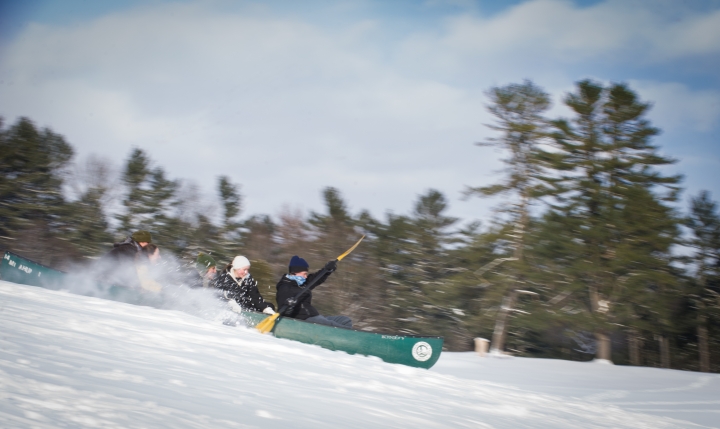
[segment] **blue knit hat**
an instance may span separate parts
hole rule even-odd
[[[306,260],[296,255],[291,258],[289,265],[289,273],[296,273],[310,270],[309,269],[309,265]]]

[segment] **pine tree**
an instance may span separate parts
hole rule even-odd
[[[85,258],[95,258],[111,249],[113,240],[106,212],[108,204],[114,198],[115,190],[114,169],[109,161],[90,155],[82,163],[76,163],[69,178],[67,187],[70,200],[63,216],[68,222],[65,234]]]
[[[613,314],[616,323],[620,323],[629,328],[631,364],[641,365],[640,343],[639,334],[643,332],[651,332],[658,336],[661,352],[660,360],[663,367],[670,367],[669,337],[677,331],[673,318],[673,311],[682,295],[679,273],[671,266],[674,259],[670,248],[679,242],[678,218],[670,207],[666,206],[648,189],[642,186],[630,186],[624,190],[625,201],[619,212],[617,229],[620,238],[615,241],[615,258],[612,266],[616,281],[611,299],[614,304]]]
[[[92,188],[88,190],[76,201],[69,203],[65,212],[67,218],[76,220],[67,228],[69,237],[83,256],[91,258],[96,257],[110,249],[112,245],[112,236],[109,231],[110,229],[104,213],[103,201],[105,190],[97,188]]]
[[[367,254],[369,239],[340,263],[337,272],[331,276],[313,302],[317,301],[318,305],[330,314],[343,314],[352,318],[356,327],[366,327],[362,320],[366,315],[364,304],[373,292],[368,283],[372,284],[373,273],[371,268],[357,263]],[[322,194],[325,205],[325,213],[311,212],[308,221],[312,228],[312,234],[314,238],[308,247],[311,251],[312,258],[320,265],[336,258],[356,242],[362,236],[355,229],[356,224],[340,191],[332,187],[323,188]]]
[[[459,321],[451,309],[457,306],[448,292],[452,290],[453,285],[449,280],[452,264],[448,257],[449,253],[448,246],[455,240],[455,231],[449,229],[457,223],[457,219],[446,215],[448,204],[444,195],[436,190],[430,189],[416,200],[412,216],[401,216],[388,214],[386,224],[379,224],[372,232],[377,241],[375,250],[388,286],[388,300],[394,311],[395,320],[401,323],[400,333],[416,334],[420,332],[439,335],[455,328]]]
[[[150,160],[143,150],[136,148],[132,152],[124,170],[122,178],[127,191],[123,204],[126,212],[116,217],[121,223],[121,229],[126,235],[141,229],[148,230],[158,238],[157,242],[162,242],[164,247],[176,253],[180,252],[186,243],[184,239],[178,238],[178,232],[183,231],[186,226],[175,215],[173,211],[179,203],[175,197],[180,182],[167,179],[163,169],[159,167],[152,168]]]
[[[216,225],[204,214],[198,213],[195,218],[194,222],[188,226],[187,232],[187,244],[180,255],[187,261],[188,269],[194,269],[195,260],[200,252],[211,255],[216,261],[220,270],[222,264],[228,263],[228,257],[222,254],[220,246],[221,238],[221,227]]]
[[[709,324],[711,320],[720,318],[720,246],[720,216],[717,205],[705,190],[691,200],[691,214],[686,220],[686,224],[691,230],[693,235],[688,244],[696,250],[692,258],[695,270],[691,293],[694,302],[697,315],[697,331],[699,358],[699,369],[703,372],[710,372]]]
[[[502,353],[507,334],[508,319],[519,294],[535,292],[527,291],[523,272],[527,271],[524,253],[526,232],[530,221],[530,206],[532,202],[548,194],[552,188],[553,181],[544,172],[544,160],[553,156],[541,150],[541,145],[547,138],[547,120],[542,116],[550,106],[549,96],[541,89],[528,80],[523,83],[492,88],[488,94],[491,100],[489,109],[495,118],[496,124],[488,126],[500,135],[478,145],[496,147],[508,153],[509,157],[504,159],[505,169],[505,176],[499,183],[484,187],[468,188],[465,194],[485,196],[510,195],[511,203],[501,210],[509,216],[509,227],[501,229],[505,232],[499,239],[504,240],[509,244],[510,255],[501,258],[489,269],[491,274],[496,270],[501,270],[507,275],[500,277],[496,276],[495,287],[501,291],[502,303],[498,308],[492,344],[493,349]]]
[[[411,329],[414,321],[419,320],[414,314],[409,304],[413,291],[408,267],[412,264],[413,256],[408,248],[412,246],[412,221],[408,216],[398,215],[387,213],[385,222],[374,219],[368,212],[362,212],[358,218],[358,223],[368,236],[363,246],[370,246],[371,255],[368,259],[379,269],[377,284],[382,292],[374,307],[381,303],[385,313],[377,317],[384,323],[380,327],[388,330],[392,328],[398,332],[413,334],[415,330]]]
[[[508,233],[505,229],[492,227],[481,232],[479,223],[472,223],[458,232],[458,240],[446,258],[450,266],[445,269],[447,276],[444,280],[443,297],[447,309],[446,316],[453,319],[456,323],[449,326],[444,336],[449,337],[449,343],[457,350],[465,350],[472,345],[472,339],[476,337],[491,338],[497,321],[499,305],[507,294],[505,283],[507,276],[502,269],[503,258],[497,259],[507,252],[505,239]],[[511,311],[507,318],[514,317]],[[492,267],[489,271],[485,267]],[[496,273],[494,268],[498,268]]]
[[[239,186],[232,183],[227,176],[220,176],[218,179],[218,190],[223,209],[223,221],[222,225],[225,232],[232,235],[236,232],[240,224],[237,219],[242,209],[242,197],[238,191]]]
[[[242,197],[239,191],[239,185],[234,184],[227,176],[220,176],[218,179],[218,192],[223,211],[223,215],[221,228],[220,253],[227,258],[231,258],[237,255],[242,245],[242,236],[241,231],[242,223],[237,219],[242,210]]]
[[[623,84],[614,84],[607,88],[597,83],[586,80],[578,83],[576,93],[568,94],[564,103],[576,114],[572,122],[561,120],[556,121],[555,143],[560,153],[553,157],[551,164],[560,177],[557,186],[562,216],[566,221],[570,241],[577,243],[570,270],[575,286],[587,291],[587,304],[594,320],[593,324],[598,344],[597,357],[608,361],[611,357],[609,333],[618,321],[615,306],[619,303],[620,295],[618,291],[626,290],[631,282],[624,282],[628,276],[647,275],[653,269],[667,263],[666,253],[649,265],[632,264],[632,260],[645,257],[648,250],[635,247],[633,253],[618,255],[619,251],[630,248],[632,240],[655,241],[668,231],[644,231],[642,235],[632,235],[627,229],[627,214],[629,210],[644,210],[631,202],[639,195],[650,199],[659,207],[675,199],[680,178],[676,176],[664,177],[654,167],[672,164],[673,160],[660,156],[650,139],[660,132],[651,126],[645,117],[650,105],[639,101],[636,94]],[[658,208],[654,215],[661,217],[658,222],[673,221],[670,211]],[[666,312],[659,301],[653,312]],[[657,192],[661,185],[669,191],[662,196]],[[668,335],[660,326],[659,336]],[[667,316],[660,316],[658,320],[666,320]]]
[[[262,260],[272,262],[277,246],[274,240],[277,228],[277,226],[270,216],[266,215],[253,215],[246,220],[243,224],[244,229],[247,231],[243,239],[246,253],[251,260]],[[278,275],[286,270],[283,269],[277,273]]]
[[[0,243],[40,262],[50,264],[57,262],[72,251],[72,246],[59,239],[67,225],[62,216],[66,203],[62,190],[65,169],[75,152],[62,136],[46,128],[39,130],[29,118],[19,118],[16,124],[5,130],[0,118]]]

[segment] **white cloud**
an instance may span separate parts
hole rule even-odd
[[[499,62],[505,62],[499,67],[510,65],[526,67],[524,72],[532,71],[584,63],[603,63],[643,65],[663,63],[693,55],[720,54],[720,10],[707,14],[688,12],[675,2],[658,2],[649,7],[648,2],[611,0],[588,7],[581,7],[568,0],[534,0],[519,4],[496,16],[488,17],[472,14],[465,14],[448,18],[443,33],[421,33],[407,40],[403,54],[408,62],[427,57],[435,58],[437,70],[458,72],[472,66],[474,71],[497,70]]]
[[[720,91],[714,90],[692,90],[683,84],[674,82],[634,81],[630,80],[630,87],[637,90],[643,100],[649,100],[654,105],[649,114],[656,126],[669,130],[679,129],[683,128],[701,132],[707,132],[717,127],[720,120]]]
[[[667,56],[685,57],[690,55],[717,54],[720,50],[720,11],[713,12],[693,17],[690,19],[685,19],[671,25],[664,37],[660,38],[659,37],[657,51],[663,50],[667,52]]]
[[[405,77],[383,63],[363,39],[375,24],[366,21],[332,32],[296,20],[221,14],[203,8],[204,3],[137,9],[71,27],[31,26],[8,50],[0,67],[13,86],[2,88],[2,96],[12,107],[11,113],[27,115],[65,135],[82,151],[105,152],[118,162],[124,161],[132,146],[142,146],[175,177],[192,177],[210,191],[218,174],[227,174],[244,186],[250,212],[272,212],[284,203],[301,204],[320,209],[319,192],[323,186],[336,186],[361,208],[369,207],[378,215],[386,209],[405,211],[420,192],[435,186],[456,199],[465,182],[477,182],[477,176],[457,177],[467,169],[457,168],[469,157],[480,156],[482,151],[471,146],[483,128],[479,119],[485,115],[481,94],[456,88],[440,81]],[[481,158],[480,163],[491,167],[495,161]]]
[[[717,14],[687,15],[678,23],[643,3],[611,1],[584,9],[559,0],[538,0],[520,4],[490,19],[471,11],[447,19],[441,28],[419,26],[403,36],[385,37],[391,24],[379,19],[364,19],[325,27],[298,17],[216,10],[212,1],[146,6],[67,26],[31,25],[0,53],[2,116],[25,115],[63,134],[82,152],[98,152],[122,163],[133,145],[142,147],[175,177],[194,179],[210,193],[218,174],[226,174],[242,184],[249,212],[272,213],[285,203],[320,210],[320,188],[330,185],[340,188],[354,208],[370,208],[377,216],[387,209],[405,213],[419,193],[433,186],[451,197],[453,214],[476,219],[487,212],[485,201],[458,202],[459,192],[466,185],[478,186],[492,182],[499,163],[497,153],[471,145],[487,137],[484,89],[528,77],[551,89],[568,88],[578,78],[568,66],[607,59],[612,63],[666,61],[679,57],[717,52],[720,38],[715,36]],[[695,129],[711,129],[718,124],[716,93],[689,90],[680,84],[636,82],[644,98],[655,101],[658,126],[667,119],[682,127],[668,100],[681,100]],[[699,36],[704,40],[690,49],[686,45]],[[673,44],[667,44],[667,34],[673,34]]]

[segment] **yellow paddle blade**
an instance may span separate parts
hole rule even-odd
[[[265,319],[256,325],[256,329],[262,333],[263,334],[265,334],[269,332],[273,329],[276,319],[279,317],[279,313],[276,313]]]
[[[339,261],[340,261],[354,250],[360,243],[365,237],[365,235],[363,235],[351,248],[344,253],[340,255],[337,259]]]

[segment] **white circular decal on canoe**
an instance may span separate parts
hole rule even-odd
[[[421,341],[415,344],[412,349],[412,356],[418,361],[424,362],[428,360],[432,355],[432,347],[427,342]]]

